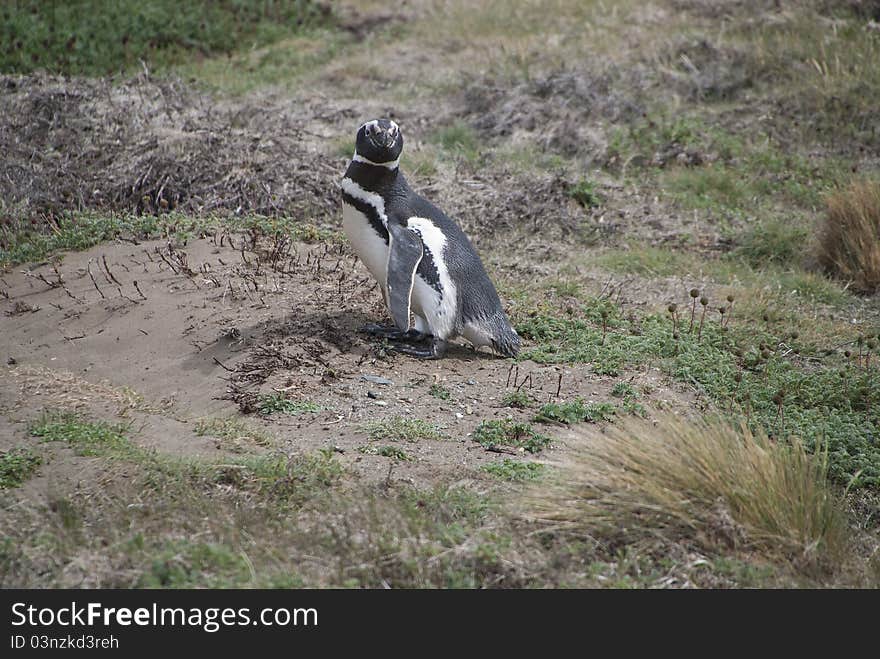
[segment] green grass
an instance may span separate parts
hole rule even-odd
[[[576,184],[570,187],[567,192],[568,196],[573,199],[582,206],[586,208],[593,208],[602,205],[602,199],[595,189],[595,184],[589,180],[583,179]]]
[[[261,414],[266,415],[270,415],[276,413],[282,413],[295,416],[307,413],[316,413],[322,410],[322,406],[310,401],[297,401],[287,398],[284,394],[278,393],[262,395],[258,401],[258,409]]]
[[[582,422],[591,422],[596,423],[612,420],[616,412],[615,405],[608,403],[592,403],[586,404],[580,399],[571,402],[559,404],[555,403],[549,403],[542,406],[532,420],[541,423],[548,423],[553,422],[567,424]]]
[[[30,477],[43,462],[42,457],[28,448],[18,447],[0,453],[0,489],[5,489],[18,487]]]
[[[482,138],[469,126],[463,122],[457,122],[447,126],[443,127],[434,132],[430,137],[430,141],[439,146],[447,153],[473,163],[478,162],[481,156],[481,150]]]
[[[321,228],[290,217],[237,216],[187,216],[176,213],[157,215],[140,215],[90,212],[66,212],[39,230],[34,229],[28,218],[11,218],[10,222],[0,226],[0,269],[17,264],[44,260],[63,250],[83,250],[103,242],[120,238],[149,239],[174,237],[181,240],[222,229],[246,232],[257,231],[260,235],[269,236],[283,235],[306,243],[329,242],[341,242],[341,233]]]
[[[46,2],[31,0],[19,0],[4,5],[2,39],[5,46],[0,51],[0,72],[25,73],[41,68],[64,74],[95,75],[113,74],[138,68],[143,59],[151,69],[167,67],[181,62],[229,52],[238,47],[267,43],[300,31],[305,27],[327,23],[327,19],[316,4],[305,0],[280,0],[267,3],[255,0],[220,0],[215,2],[181,3],[170,0],[120,0],[110,3],[99,0],[71,0],[64,2]]]
[[[510,419],[501,420],[486,420],[481,422],[473,432],[473,439],[485,448],[491,450],[501,447],[512,447],[530,453],[538,453],[551,444],[551,438],[535,431],[530,423],[516,422]]]
[[[377,455],[390,458],[399,461],[411,461],[414,459],[398,446],[388,445],[381,446],[367,445],[357,447],[358,452],[368,455]]]
[[[557,317],[546,307],[517,324],[518,333],[535,344],[520,357],[542,363],[592,363],[596,371],[608,374],[639,365],[654,364],[679,381],[693,387],[726,413],[773,434],[800,436],[810,448],[823,440],[829,451],[830,473],[835,480],[860,486],[880,484],[880,447],[870,439],[880,432],[877,413],[880,408],[880,358],[874,356],[874,368],[866,369],[847,362],[840,348],[826,355],[836,339],[819,335],[792,340],[789,335],[793,328],[773,322],[733,322],[722,330],[717,312],[709,315],[700,337],[698,330],[700,310],[693,331],[689,331],[685,314],[679,318],[679,338],[674,340],[670,316],[655,314],[633,321],[612,310],[606,320],[608,328],[603,342],[601,322],[596,320],[597,308],[608,309],[605,300],[585,303],[576,317]],[[581,408],[552,407],[552,420],[577,419]],[[769,346],[766,359],[760,358],[760,345]],[[773,400],[784,391],[783,409]],[[682,308],[687,295],[682,291]]]
[[[263,430],[252,427],[243,420],[235,417],[227,417],[229,418],[201,419],[196,422],[194,431],[197,436],[210,436],[222,440],[221,447],[235,451],[245,450],[249,444],[266,447],[271,445],[275,441],[271,434]]]
[[[523,462],[510,459],[504,459],[504,460],[486,465],[480,468],[483,471],[505,481],[524,481],[535,480],[541,477],[544,471],[544,465],[538,463],[528,462]]]
[[[530,407],[533,401],[527,393],[521,389],[518,389],[507,393],[502,398],[502,405],[513,408],[524,409]]]
[[[330,450],[290,457],[278,454],[250,455],[214,459],[173,457],[138,447],[128,436],[130,426],[88,419],[76,413],[51,411],[46,413],[30,427],[30,434],[46,442],[64,442],[73,448],[77,455],[98,457],[137,464],[144,470],[147,485],[155,489],[206,487],[222,484],[244,491],[255,491],[277,502],[298,505],[311,498],[315,493],[337,483],[345,472]],[[209,421],[201,427],[204,434],[252,432],[226,420],[215,424]]]
[[[293,89],[300,85],[307,84],[308,76],[338,56],[357,43],[350,32],[338,29],[324,21],[316,25],[309,24],[294,31],[287,30],[276,39],[251,43],[247,48],[241,47],[225,56],[182,60],[168,70],[181,78],[193,80],[210,91],[228,96],[241,96],[259,89],[270,87]],[[353,152],[353,140],[348,138],[349,147],[344,155],[350,158]],[[341,155],[341,147],[337,147],[335,155]]]
[[[811,233],[805,226],[789,217],[784,219],[776,218],[757,223],[746,232],[734,254],[743,258],[751,265],[758,268],[769,265],[778,265],[785,266],[802,264],[808,248]]]
[[[429,392],[430,395],[441,400],[449,400],[451,397],[451,393],[449,389],[439,384],[435,384],[430,385]]]
[[[714,272],[719,262],[703,260],[697,255],[691,253],[664,248],[659,248],[635,244],[626,249],[612,249],[604,251],[590,261],[599,267],[614,272],[635,274],[653,277],[666,277],[689,273],[696,274],[706,271]]]
[[[166,542],[163,546],[151,548],[149,567],[138,579],[137,588],[225,588],[246,586],[253,580],[246,557],[229,546],[214,543],[194,542],[187,540]],[[137,536],[131,540],[135,549],[140,549],[144,543],[142,536]]]
[[[395,416],[388,419],[369,422],[364,427],[370,439],[376,441],[394,441],[417,442],[421,440],[441,440],[443,436],[438,427],[421,419],[412,419],[399,416]]]
[[[612,396],[622,399],[621,409],[626,412],[643,418],[647,416],[647,409],[638,401],[640,397],[636,389],[626,382],[621,381],[615,384],[611,392]]]
[[[76,413],[68,412],[47,412],[30,427],[30,434],[46,442],[65,442],[80,456],[123,456],[132,455],[136,450],[127,437],[128,425],[122,424],[111,424],[101,421],[88,421]]]

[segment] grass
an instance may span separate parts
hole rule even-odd
[[[686,315],[680,316],[678,338],[674,338],[670,315],[653,314],[640,318],[626,318],[602,300],[587,301],[574,316],[557,317],[550,307],[538,307],[525,315],[516,329],[534,345],[520,356],[541,363],[592,363],[595,371],[612,375],[636,365],[654,364],[679,381],[688,384],[730,417],[747,420],[753,430],[784,436],[800,436],[809,448],[823,444],[829,454],[829,472],[836,481],[861,487],[880,485],[880,450],[870,439],[879,432],[880,371],[876,355],[871,368],[860,366],[822,333],[791,339],[798,326],[775,321],[768,313],[766,322],[735,320],[744,301],[738,298],[731,321],[722,329],[716,301],[710,301],[708,318],[699,332],[699,304],[692,332]],[[583,405],[578,403],[548,407],[542,414],[550,419],[575,421],[587,413]],[[775,400],[781,391],[784,399],[781,407]],[[681,309],[685,308],[686,291],[682,291]],[[603,334],[601,312],[607,313]]]
[[[40,455],[25,447],[16,447],[0,453],[0,489],[6,489],[18,487],[28,479],[39,467],[43,461]]]
[[[140,575],[136,583],[137,588],[185,588],[202,587],[206,588],[231,587],[243,587],[253,580],[245,555],[234,551],[231,547],[216,543],[194,542],[187,540],[178,540],[152,550],[149,568]],[[136,547],[143,546],[143,536],[137,536],[130,541]]]
[[[367,445],[359,446],[357,450],[361,453],[368,455],[377,455],[390,458],[399,461],[411,461],[414,459],[398,446],[388,445],[381,446]]]
[[[521,409],[525,409],[531,406],[533,401],[527,393],[521,389],[517,389],[506,393],[502,398],[502,405],[509,407]]]
[[[500,420],[483,420],[473,432],[473,440],[488,450],[497,450],[503,447],[510,447],[530,453],[538,453],[551,444],[551,438],[535,431],[530,423],[516,422],[511,419],[504,419]]]
[[[48,411],[31,426],[30,433],[45,442],[63,442],[72,447],[77,455],[105,458],[111,461],[131,463],[140,466],[146,473],[146,482],[150,488],[198,488],[220,484],[241,490],[258,492],[280,503],[298,505],[311,497],[315,491],[334,485],[344,474],[344,470],[330,450],[291,457],[280,454],[249,455],[214,460],[198,458],[175,458],[139,447],[129,438],[130,426],[88,419],[74,412]],[[237,437],[242,433],[254,433],[232,420],[206,421],[199,426],[203,434],[224,433]]]
[[[734,254],[742,258],[752,267],[759,268],[770,265],[789,266],[802,264],[807,254],[805,249],[809,244],[810,232],[791,217],[785,219],[777,218],[762,222],[748,229],[741,238]]]
[[[828,456],[821,448],[811,455],[800,441],[772,442],[765,436],[719,422],[687,420],[669,417],[658,426],[640,421],[626,421],[605,431],[585,431],[581,444],[559,465],[558,479],[550,487],[532,491],[530,516],[547,524],[579,532],[587,531],[610,540],[646,538],[659,531],[665,538],[684,538],[712,551],[724,546],[761,551],[763,555],[776,555],[803,567],[834,571],[848,552],[848,530],[841,503],[827,481]],[[697,529],[711,530],[708,534],[696,533]]]
[[[439,129],[430,136],[430,141],[443,149],[446,153],[471,163],[477,163],[481,156],[482,151],[481,147],[482,139],[472,128],[463,122],[459,121]]]
[[[544,465],[532,462],[524,462],[508,459],[482,466],[481,470],[502,480],[511,482],[535,480],[541,477],[544,471]]]
[[[586,421],[596,423],[602,421],[610,421],[614,417],[616,408],[612,403],[592,403],[586,404],[580,399],[566,403],[548,403],[540,408],[533,420],[540,423],[548,423],[553,422],[565,424],[571,424]]]
[[[94,422],[86,420],[78,414],[70,412],[47,412],[30,427],[30,434],[46,442],[64,442],[72,448],[78,456],[128,455],[136,450],[126,436],[128,425],[120,424],[111,424],[100,421]]]
[[[596,191],[594,182],[583,179],[571,187],[567,192],[568,196],[575,200],[577,203],[586,208],[593,208],[602,205],[602,199]]]
[[[43,68],[58,73],[88,75],[114,74],[139,67],[142,59],[150,68],[165,67],[185,61],[228,52],[247,43],[264,44],[327,20],[317,5],[306,0],[284,0],[268,3],[251,0],[223,0],[219,2],[178,4],[169,0],[153,0],[148,3],[126,0],[108,4],[97,0],[77,0],[70,2],[40,2],[32,0],[21,0],[6,4],[3,10],[4,26],[3,42],[9,44],[0,51],[0,72],[24,73]]]
[[[441,440],[443,436],[439,429],[434,425],[419,419],[412,419],[399,416],[395,416],[387,419],[369,422],[364,427],[370,439],[374,441],[402,441],[414,443],[423,440]]]
[[[857,181],[827,198],[827,212],[819,240],[819,261],[826,271],[851,285],[854,290],[869,294],[880,290],[880,181]]]
[[[439,384],[435,383],[430,386],[429,391],[430,395],[441,400],[449,400],[451,397],[451,393],[449,389]]]
[[[142,215],[90,212],[69,212],[49,219],[43,229],[35,229],[27,218],[10,218],[0,228],[0,268],[7,268],[17,264],[45,260],[58,252],[68,250],[79,251],[110,240],[134,238],[138,240],[161,238],[174,238],[185,240],[190,237],[225,229],[232,231],[249,232],[255,231],[260,235],[271,237],[281,234],[306,243],[329,242],[335,243],[341,241],[341,234],[289,217],[237,216],[187,216],[176,213],[156,215]]]
[[[297,416],[306,413],[316,413],[322,410],[322,406],[310,401],[297,401],[287,398],[286,395],[279,393],[273,393],[260,396],[257,405],[259,412],[264,415],[270,415],[276,413],[283,413],[288,415]]]
[[[226,418],[201,419],[196,422],[194,431],[197,436],[208,436],[220,439],[220,446],[225,449],[240,452],[253,445],[265,447],[274,444],[274,439],[270,433],[250,426],[244,420],[233,417]]]

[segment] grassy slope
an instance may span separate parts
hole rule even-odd
[[[610,72],[647,64],[660,79],[643,116],[611,123],[597,118],[608,142],[601,179],[659,194],[672,213],[695,213],[721,230],[735,245],[723,258],[692,249],[683,236],[672,249],[631,240],[602,250],[589,264],[603,273],[635,275],[644,283],[675,276],[676,319],[662,307],[631,320],[616,304],[597,299],[574,261],[527,292],[505,281],[507,298],[515,300],[517,325],[533,344],[528,356],[541,362],[591,362],[597,372],[612,374],[654,363],[698,391],[715,410],[780,436],[796,432],[813,448],[823,440],[835,486],[865,487],[858,500],[876,508],[880,453],[869,437],[877,432],[878,374],[855,360],[858,336],[876,336],[877,324],[848,322],[852,317],[871,318],[843,286],[807,269],[803,254],[822,211],[822,194],[851,177],[853,160],[844,145],[878,145],[867,118],[880,99],[876,59],[879,40],[848,14],[834,30],[806,2],[794,4],[782,20],[757,29],[736,13],[708,66],[725,63],[708,83],[691,69],[701,37],[717,44],[710,2],[686,13],[644,11],[643,3],[553,3],[553,12],[539,5],[496,0],[476,9],[469,3],[453,3],[402,28],[402,37],[438,53],[437,72],[386,91],[431,95],[457,89],[466,61],[507,85],[523,84],[589,54]],[[282,585],[317,584],[379,586],[656,585],[670,577],[699,585],[868,584],[873,577],[864,553],[846,545],[836,568],[818,564],[807,570],[797,558],[759,544],[744,552],[723,543],[699,544],[700,534],[676,534],[659,543],[594,533],[599,545],[586,542],[583,535],[545,531],[535,537],[517,509],[497,506],[497,499],[519,500],[520,486],[497,485],[493,503],[462,487],[421,492],[362,491],[332,466],[332,456],[313,456],[297,467],[301,478],[289,483],[290,464],[243,462],[240,468],[170,462],[132,450],[124,430],[83,419],[50,417],[34,429],[35,438],[72,441],[106,459],[109,473],[127,463],[138,475],[99,507],[87,508],[61,495],[46,519],[35,511],[31,523],[41,531],[24,544],[0,546],[6,582],[41,577],[43,586],[59,583],[60,570],[41,571],[38,556],[48,547],[64,560],[91,552],[109,555],[112,568],[98,575],[104,585]],[[249,49],[179,67],[173,49],[155,60],[227,92],[242,92],[240,72],[261,83],[288,85],[319,63],[369,72],[375,63],[343,47],[346,38],[337,32],[309,47],[301,33],[289,32],[256,53]],[[581,183],[574,192],[602,210],[604,201],[580,155],[488,141],[464,121],[437,130],[423,154],[419,175],[435,177],[434,162],[446,159],[464,168],[508,162],[534,173],[560,169]],[[154,236],[182,224],[163,217],[67,217],[49,237],[4,233],[0,263],[37,260],[58,249],[80,248],[128,232]],[[551,474],[499,462],[488,474],[503,481],[570,482],[584,476],[584,466],[560,466]],[[711,312],[702,333],[688,329],[691,285],[710,290]],[[170,519],[112,504],[146,492],[175,511]],[[509,443],[543,437],[538,428],[486,427],[486,441]],[[796,121],[758,121],[760,111],[777,111],[782,100]],[[729,295],[735,300],[728,331],[721,329],[718,309]],[[17,457],[10,470],[19,481],[38,464]],[[321,534],[299,510],[327,510]],[[640,413],[633,396],[623,392],[619,414]],[[542,417],[587,416],[568,408],[538,411]],[[671,149],[686,156],[658,164],[656,156]],[[478,47],[448,49],[451,34]],[[327,557],[297,570],[298,555]],[[735,110],[755,106],[750,122],[743,123]],[[701,510],[701,524],[717,523],[718,517]],[[233,512],[243,504],[255,519]],[[194,543],[184,538],[197,533],[206,540]],[[103,73],[106,61],[85,70]],[[682,34],[674,45],[661,35]],[[193,225],[227,220],[193,220]]]

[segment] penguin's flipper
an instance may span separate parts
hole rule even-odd
[[[424,247],[420,238],[416,233],[394,222],[389,222],[387,226],[389,234],[389,253],[387,267],[387,303],[396,326],[405,332],[409,329],[411,298],[416,270],[423,256]]]

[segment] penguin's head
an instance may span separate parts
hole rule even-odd
[[[362,124],[357,132],[355,159],[359,160],[363,159],[372,164],[381,165],[392,168],[397,166],[403,147],[403,137],[398,126],[394,121],[387,119],[376,119]]]

